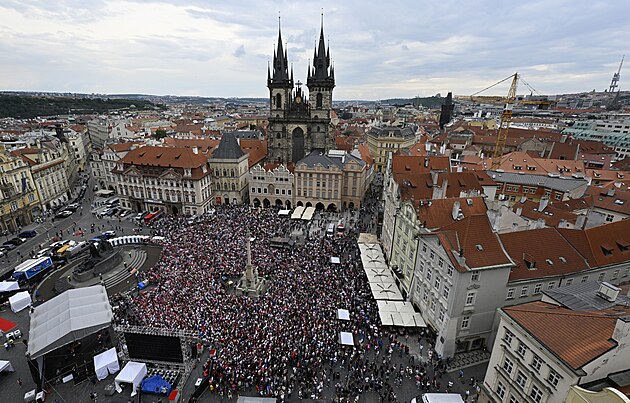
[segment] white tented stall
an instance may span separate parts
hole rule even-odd
[[[131,396],[135,396],[137,394],[137,390],[147,373],[147,367],[145,363],[142,363],[130,361],[125,366],[121,372],[116,376],[115,381],[116,389],[118,393],[122,393],[121,383],[125,383],[132,384],[133,388]]]
[[[14,370],[10,361],[8,361],[0,360],[0,373],[5,371],[10,372],[14,372]]]
[[[9,298],[9,300],[12,311],[16,313],[31,305],[32,302],[31,297],[28,291],[23,291],[25,292],[20,292],[16,294]]]
[[[291,219],[300,219],[305,209],[305,207],[301,206],[297,206],[291,216]]]
[[[120,367],[116,350],[115,348],[112,348],[98,355],[93,358],[95,367],[95,371],[98,381],[105,379],[109,374],[113,374],[121,369]]]
[[[348,345],[352,346],[354,345],[354,341],[353,334],[349,332],[340,332],[339,337],[339,343],[343,345]]]
[[[14,281],[3,281],[1,282],[0,283],[0,292],[6,292],[20,289],[18,282]]]
[[[338,309],[337,312],[337,319],[342,320],[346,320],[346,321],[350,320],[350,314],[348,310],[344,309]]]

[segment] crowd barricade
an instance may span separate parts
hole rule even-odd
[[[111,246],[120,246],[129,244],[133,244],[144,243],[152,237],[145,235],[128,235],[130,236],[125,236],[113,238],[108,241],[113,245]]]

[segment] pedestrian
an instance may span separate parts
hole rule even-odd
[[[460,369],[459,372],[459,378],[463,378],[464,374],[464,373],[463,369]]]
[[[18,377],[17,382],[17,383],[19,386],[21,388],[23,384],[23,381],[21,377]]]

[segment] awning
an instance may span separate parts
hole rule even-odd
[[[1,282],[0,283],[0,292],[6,292],[20,289],[18,282],[12,281],[3,281]]]
[[[348,310],[344,309],[338,309],[337,312],[337,319],[344,320],[350,320],[350,315]]]
[[[14,372],[14,370],[10,361],[6,361],[0,360],[0,372],[6,371],[9,372]]]
[[[339,339],[339,343],[343,345],[348,345],[352,346],[354,345],[354,341],[353,334],[349,332],[340,332]]]

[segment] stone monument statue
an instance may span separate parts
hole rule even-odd
[[[252,264],[251,257],[251,237],[248,233],[247,240],[247,261],[244,274],[241,278],[237,287],[237,289],[245,295],[250,296],[259,296],[266,291],[266,284],[265,279],[260,278],[256,269]]]

